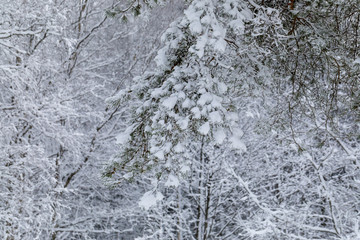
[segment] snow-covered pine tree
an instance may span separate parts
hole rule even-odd
[[[234,149],[245,150],[245,146],[241,140],[241,132],[238,128],[236,108],[232,101],[232,86],[234,79],[231,75],[233,70],[229,62],[229,50],[226,36],[227,26],[222,21],[221,14],[225,14],[225,6],[231,8],[229,2],[206,0],[208,1],[194,1],[185,12],[185,16],[171,25],[163,36],[164,46],[159,52],[156,60],[158,68],[156,72],[149,72],[140,77],[134,79],[134,83],[109,101],[116,105],[126,103],[130,108],[124,108],[128,114],[129,126],[124,133],[118,136],[118,141],[120,148],[119,156],[108,170],[106,174],[116,179],[129,179],[139,174],[150,171],[159,178],[170,173],[179,173],[181,169],[186,169],[194,158],[201,158],[200,154],[195,154],[194,150],[199,153],[202,145],[208,147],[215,148],[226,145]],[[243,9],[236,17],[245,20],[250,13]],[[238,7],[233,7],[233,12]]]
[[[235,226],[226,222],[222,217],[227,211],[220,211],[233,190],[229,181],[219,175],[226,176],[226,158],[247,150],[242,140],[242,133],[238,119],[238,106],[234,101],[241,79],[237,78],[239,72],[232,66],[239,50],[237,44],[231,39],[226,38],[233,33],[244,34],[245,25],[252,15],[246,4],[236,1],[195,0],[191,3],[183,17],[173,23],[162,37],[164,45],[156,57],[157,69],[153,72],[148,72],[142,76],[134,79],[133,84],[108,101],[117,106],[122,105],[124,112],[124,118],[128,120],[128,128],[118,136],[119,154],[107,168],[104,175],[110,178],[114,184],[146,177],[154,180],[153,185],[140,201],[147,210],[157,201],[161,202],[149,217],[150,233],[146,234],[150,239],[175,239],[175,235],[184,239],[206,239],[211,235],[224,236],[229,233],[236,234]],[[164,225],[166,218],[170,220]],[[162,222],[156,221],[163,218]]]

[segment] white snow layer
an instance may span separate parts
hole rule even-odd
[[[360,64],[360,58],[358,58],[352,63],[355,64]]]
[[[210,130],[210,126],[209,122],[204,123],[199,129],[198,128],[199,133],[203,135],[207,135],[208,134]]]
[[[178,98],[174,96],[172,97],[170,97],[164,100],[162,104],[164,106],[170,110],[173,109],[176,104],[178,100]]]
[[[226,137],[226,134],[223,129],[219,129],[215,131],[214,134],[214,139],[217,144],[222,144]]]
[[[213,123],[221,123],[223,121],[220,112],[216,111],[212,112],[209,115],[210,121]]]
[[[177,123],[182,130],[188,129],[187,128],[189,123],[189,119],[187,117],[185,118],[184,118],[178,121]]]
[[[247,149],[246,146],[240,138],[236,136],[232,136],[230,139],[230,141],[232,145],[233,148],[239,150],[243,152],[246,152]]]
[[[150,192],[146,192],[142,197],[139,202],[139,206],[147,210],[152,207],[156,205],[157,202],[162,200],[164,197],[161,193],[157,192],[155,193],[152,191],[148,191]]]
[[[185,151],[185,147],[180,143],[179,143],[174,147],[174,151],[177,153],[180,153]]]
[[[119,144],[124,144],[129,140],[131,132],[133,131],[134,127],[135,126],[131,126],[129,127],[123,132],[116,136],[116,143]]]
[[[243,135],[243,131],[241,129],[237,128],[233,129],[233,135],[230,139],[230,141],[232,145],[233,148],[239,150],[243,152],[246,152],[247,149],[246,146],[241,139],[241,138]]]
[[[168,176],[168,179],[166,183],[165,182],[165,186],[170,187],[172,186],[175,187],[179,186],[179,181],[177,177],[171,174],[171,175]]]

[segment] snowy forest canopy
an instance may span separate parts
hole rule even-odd
[[[329,240],[360,240],[360,0],[71,0],[0,0],[0,239],[13,240],[51,239],[152,240],[298,240],[318,239]]]

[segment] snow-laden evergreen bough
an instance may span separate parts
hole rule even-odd
[[[156,73],[149,72],[135,79],[131,86],[121,91],[115,98],[115,104],[127,103],[131,113],[129,126],[124,133],[118,136],[118,142],[121,148],[119,155],[120,162],[113,166],[120,177],[130,178],[138,174],[154,168],[159,177],[162,173],[171,172],[177,173],[183,168],[187,168],[189,158],[193,158],[192,148],[199,143],[207,145],[218,146],[227,145],[236,149],[245,150],[245,146],[240,139],[241,131],[238,127],[236,112],[236,106],[231,103],[231,81],[229,77],[231,73],[231,66],[227,66],[228,57],[225,50],[227,44],[225,40],[226,30],[218,20],[212,1],[194,1],[185,13],[185,17],[172,25],[163,36],[165,47],[160,50],[156,59],[158,69]],[[249,13],[244,11],[243,16]]]
[[[164,229],[148,237],[154,239],[168,239],[175,234],[183,235],[184,239],[192,236],[205,237],[213,231],[223,236],[228,230],[220,230],[219,226],[211,230],[210,221],[215,212],[215,203],[208,191],[219,179],[211,180],[211,175],[225,174],[225,158],[247,150],[243,142],[237,107],[232,101],[236,91],[231,62],[236,51],[228,46],[227,30],[243,32],[245,23],[252,15],[247,6],[236,1],[220,1],[205,0],[192,2],[182,18],[172,24],[162,37],[164,46],[156,56],[157,70],[134,79],[133,83],[109,101],[116,105],[122,104],[128,120],[128,127],[117,139],[120,150],[112,165],[106,169],[105,176],[111,177],[111,181],[118,183],[135,180],[140,177],[150,176],[155,180],[153,188],[141,199],[140,204],[147,209],[151,208],[158,200],[171,199],[177,203],[175,218],[165,224],[158,225],[159,229],[163,225]],[[218,197],[230,192],[231,187],[222,192],[215,185],[213,191],[219,191]],[[163,206],[160,214],[165,214],[171,206]],[[182,201],[179,197],[184,194]],[[175,215],[168,212],[169,216]],[[168,190],[174,188],[178,190]]]

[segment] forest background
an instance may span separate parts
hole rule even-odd
[[[0,0],[0,238],[8,240],[29,239],[160,239],[250,239],[254,240],[299,239],[360,240],[360,153],[360,63],[359,48],[360,0],[197,0],[187,1],[125,0],[79,0],[75,1],[43,0],[36,1],[16,0]]]

